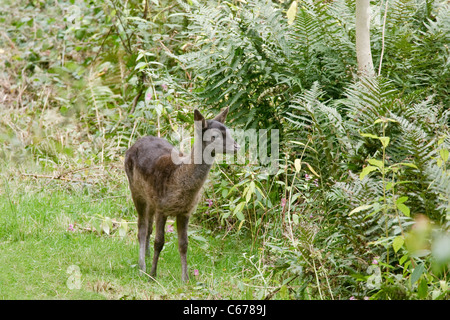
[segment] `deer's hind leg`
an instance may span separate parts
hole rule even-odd
[[[158,261],[160,253],[163,248],[165,240],[165,225],[167,218],[162,212],[156,212],[155,215],[155,233],[154,248],[152,266],[150,275],[154,277],[156,276],[157,266]]]
[[[151,209],[145,201],[140,199],[133,199],[135,204],[136,209],[138,214],[138,231],[139,253],[139,268],[142,272],[146,272],[146,268],[145,257],[148,250],[148,245],[149,237],[151,233],[152,229],[153,217],[153,212],[149,211]]]

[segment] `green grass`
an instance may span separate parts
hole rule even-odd
[[[249,239],[239,234],[228,235],[223,239],[224,234],[211,232],[191,223],[188,256],[190,280],[187,284],[181,282],[181,270],[176,233],[166,233],[166,244],[161,254],[156,281],[148,281],[148,277],[140,277],[137,269],[138,251],[135,212],[130,199],[126,184],[121,182],[107,186],[106,191],[97,191],[102,188],[97,184],[85,186],[74,183],[45,179],[32,179],[25,177],[4,175],[1,181],[0,206],[0,299],[230,299],[253,298],[259,284],[250,279],[257,272],[244,256],[244,252],[250,254],[251,243]],[[121,238],[116,230],[109,235],[92,231],[92,227],[102,221],[101,217],[128,221],[129,227],[126,236]],[[79,289],[70,289],[71,266],[77,266],[81,274]],[[192,275],[194,268],[199,270],[199,276]],[[74,231],[68,230],[69,224],[75,224]],[[152,261],[148,258],[147,265],[149,270]]]

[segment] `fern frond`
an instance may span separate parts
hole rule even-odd
[[[437,194],[439,199],[439,203],[437,209],[441,214],[441,220],[446,219],[450,214],[450,176],[449,172],[442,167],[435,165],[430,165],[426,171],[430,183],[428,189],[428,190]]]
[[[306,152],[306,157],[310,157],[314,164],[324,175],[323,179],[325,179],[330,175],[335,177],[339,176],[340,172],[338,168],[341,164],[342,159],[341,155],[346,153],[351,147],[347,134],[348,128],[346,128],[344,120],[336,108],[332,105],[321,101],[325,93],[316,81],[312,87],[301,95],[294,99],[290,106],[291,111],[287,111],[285,119],[294,124],[300,131],[308,133],[307,139],[314,144],[315,153]],[[303,143],[308,143],[306,139]],[[326,161],[322,158],[325,157]]]

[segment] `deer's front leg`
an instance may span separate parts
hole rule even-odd
[[[181,259],[182,275],[182,280],[186,283],[189,279],[187,268],[187,260],[188,236],[187,232],[188,226],[189,216],[179,215],[177,218],[177,223],[178,241],[179,251]]]

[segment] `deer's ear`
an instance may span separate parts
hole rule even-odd
[[[206,129],[207,127],[207,123],[203,115],[196,109],[194,111],[194,121],[197,122],[201,122],[202,128],[202,129]]]
[[[219,114],[212,120],[215,120],[221,123],[224,123],[229,110],[229,107],[227,107],[221,111],[220,114]]]

